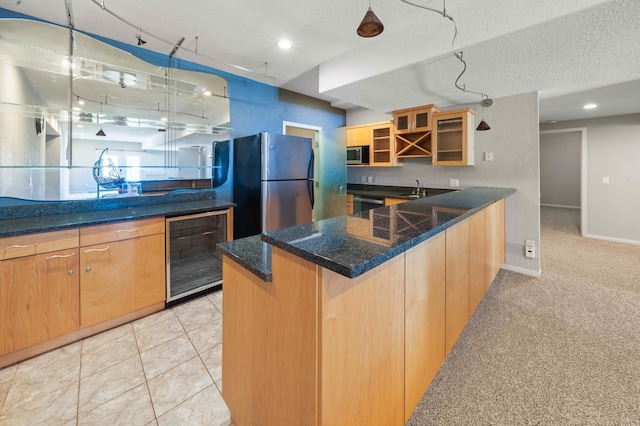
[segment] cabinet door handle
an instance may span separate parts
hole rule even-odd
[[[107,247],[99,249],[88,249],[84,251],[85,254],[93,252],[103,252],[109,250],[110,248],[108,245]]]
[[[138,228],[132,228],[134,229],[118,230],[114,232],[117,234],[121,232],[137,232]]]
[[[28,245],[14,245],[8,246],[3,248],[4,251],[11,250],[9,249],[23,248],[36,247],[37,243],[38,242]]]
[[[71,257],[75,255],[75,252],[65,255],[54,255],[46,257],[46,259],[47,261],[52,259],[61,258],[67,258]]]

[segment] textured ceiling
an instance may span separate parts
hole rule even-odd
[[[146,48],[168,54],[181,37],[186,38],[176,56],[266,83],[327,100],[342,108],[360,106],[383,112],[428,103],[447,105],[478,102],[481,96],[460,91],[453,85],[463,66],[452,54],[453,24],[438,14],[406,4],[399,0],[371,1],[372,8],[385,26],[384,32],[376,38],[364,39],[357,36],[355,30],[368,6],[368,1],[250,0],[221,1],[195,0],[180,2],[173,0],[70,0],[75,28],[135,45],[137,29],[123,23],[107,12],[113,12],[141,29]],[[640,112],[640,70],[637,59],[640,53],[640,2],[635,0],[491,0],[450,0],[446,3],[448,15],[454,16],[458,29],[454,50],[463,51],[468,67],[460,81],[468,90],[485,93],[494,98],[535,91],[541,94],[540,120],[544,121]],[[65,0],[0,0],[0,7],[66,25]],[[584,112],[581,103],[588,98],[604,106],[595,111]],[[287,52],[277,49],[276,43],[279,38],[289,38],[295,46]],[[417,3],[442,10],[442,0],[411,0]]]

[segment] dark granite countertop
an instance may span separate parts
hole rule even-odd
[[[515,193],[515,189],[477,187],[423,198],[392,206],[369,210],[360,214],[342,216],[284,229],[218,245],[218,249],[266,281],[271,281],[270,245],[278,247],[321,266],[351,278],[355,278],[435,235],[492,203]],[[260,238],[267,243],[262,245]]]
[[[217,249],[266,282],[271,282],[271,246],[262,240],[260,235],[256,235],[236,240],[218,244]]]
[[[70,201],[37,202],[28,204],[21,204],[17,203],[0,209],[0,237],[13,236],[22,234],[51,231],[82,226],[87,226],[129,220],[163,216],[167,217],[198,213],[208,211],[225,209],[236,205],[229,202],[215,199],[215,192],[211,190],[199,190],[195,191],[170,193],[161,195]]]
[[[389,198],[406,199],[411,200],[416,198],[409,195],[412,194],[416,191],[416,187],[386,186],[382,185],[360,184],[347,184],[347,193],[359,196],[367,196]],[[456,191],[456,189],[442,188],[423,188],[419,195],[422,198]]]

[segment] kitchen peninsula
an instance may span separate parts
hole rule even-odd
[[[235,423],[241,426],[286,424],[307,425],[404,425],[504,262],[505,251],[504,200],[516,190],[493,188],[471,188],[371,210],[358,215],[348,215],[266,233],[261,236],[224,243],[217,247],[225,254],[223,262],[224,293],[223,306],[223,395]]]
[[[0,213],[0,340],[0,368],[38,354],[163,309],[167,298],[167,283],[165,273],[169,260],[165,248],[165,223],[167,218],[190,217],[213,211],[227,215],[230,228],[234,203],[216,200],[213,190],[182,190],[159,195],[47,202],[3,198]]]

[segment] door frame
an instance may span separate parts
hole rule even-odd
[[[580,177],[580,230],[581,236],[585,237],[588,229],[587,222],[587,161],[587,127],[580,127],[578,128],[571,128],[551,130],[541,130],[539,135],[548,134],[553,134],[575,132],[581,133],[581,154]]]

